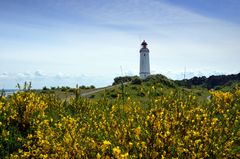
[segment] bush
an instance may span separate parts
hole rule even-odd
[[[114,78],[114,81],[112,85],[115,85],[127,82],[129,82],[133,79],[132,78],[131,76],[126,76],[124,77],[118,77]]]
[[[166,86],[171,88],[175,88],[176,86],[176,84],[174,83],[175,82],[169,79],[165,76],[160,74],[156,74],[158,75],[151,75],[147,77],[144,81],[147,82],[148,85],[155,85],[160,83]]]
[[[113,98],[117,98],[118,94],[117,96],[117,93],[112,93],[109,95]]]
[[[64,101],[51,95],[43,95],[32,92],[19,92],[7,98],[4,97],[0,98],[0,158],[126,158],[220,158],[239,158],[240,136],[240,88],[238,87],[231,92],[211,91],[211,98],[208,102],[200,103],[197,98],[189,94],[182,94],[178,91],[173,91],[162,96],[149,96],[156,88],[152,88],[141,89],[141,93],[147,97],[144,102],[128,97],[124,103],[121,98],[115,100],[104,98],[97,100],[90,100],[86,98],[74,98]],[[113,96],[117,95],[112,93]]]
[[[133,78],[134,79],[130,82],[133,84],[136,85],[141,85],[142,81],[139,77],[137,77]]]
[[[45,91],[49,90],[50,89],[45,86],[41,89]]]
[[[67,88],[65,87],[61,87],[61,91],[65,92],[66,90],[67,92]]]

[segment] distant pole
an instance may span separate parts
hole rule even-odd
[[[123,70],[122,66],[120,66],[121,74],[122,77],[123,75]]]
[[[184,81],[186,78],[186,65],[184,68]]]

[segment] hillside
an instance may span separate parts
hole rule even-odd
[[[205,100],[209,95],[209,93],[207,89],[202,87],[196,87],[191,89],[180,86],[174,81],[162,75],[158,74],[156,75],[152,75],[145,79],[146,80],[141,80],[140,78],[136,76],[130,77],[131,76],[121,77],[116,77],[114,80],[113,85],[114,86],[109,89],[105,89],[104,91],[93,94],[89,97],[93,99],[98,99],[104,97],[106,98],[115,100],[119,98],[123,100],[124,100],[130,97],[138,100],[148,102],[150,98],[154,98],[156,97],[163,96],[170,93],[170,92],[178,94],[189,95],[193,95],[197,96],[199,100]]]
[[[178,158],[182,159],[187,158],[240,158],[240,128],[239,124],[240,116],[240,87],[236,87],[230,91],[225,92],[219,91],[209,91],[205,88],[197,86],[190,89],[178,85],[173,81],[161,75],[153,75],[145,80],[141,80],[135,76],[132,80],[104,88],[100,92],[95,91],[100,89],[89,88],[88,93],[92,91],[94,94],[88,94],[87,99],[80,91],[87,91],[84,87],[72,89],[64,87],[52,90],[46,89],[40,92],[28,89],[23,90],[7,97],[0,96],[0,158],[111,158]],[[59,97],[58,93],[68,95],[69,92],[73,93],[69,96]],[[210,94],[211,98],[206,98]]]
[[[148,91],[145,90],[153,90],[150,95],[151,97],[155,97],[164,95],[170,92],[176,92],[179,94],[187,94],[196,96],[199,100],[204,101],[210,95],[209,90],[210,89],[225,91],[232,91],[240,82],[239,74],[233,75],[211,76],[209,78],[203,77],[195,77],[190,79],[182,80],[172,80],[161,74],[155,74],[157,75],[152,75],[145,79],[146,80],[142,80],[137,76],[132,76],[116,77],[113,82],[112,86],[109,86],[100,88],[96,88],[93,86],[81,86],[78,88],[62,87],[54,88],[44,88],[41,93],[49,94],[53,94],[62,99],[68,99],[75,96],[76,90],[83,96],[92,99],[99,99],[103,97],[110,99],[118,99],[116,98],[126,99],[129,97],[139,99],[137,100],[147,101],[149,94],[143,93]]]
[[[186,95],[187,94],[196,96],[199,100],[204,101],[210,95],[209,90],[210,89],[225,91],[233,91],[238,84],[239,86],[240,80],[240,74],[232,75],[211,76],[207,78],[205,77],[195,77],[190,79],[182,80],[172,80],[161,74],[155,74],[157,75],[152,75],[145,79],[146,80],[142,80],[137,76],[133,76],[117,77],[114,79],[113,86],[116,86],[109,89],[104,90],[106,91],[99,92],[95,94],[91,94],[91,98],[98,98],[105,97],[110,99],[123,98],[129,98],[127,97],[135,98],[139,100],[147,100],[147,94],[142,93],[147,90],[152,90],[149,88],[154,88],[154,90],[150,96],[160,96],[170,92],[177,92],[178,94],[182,94]]]

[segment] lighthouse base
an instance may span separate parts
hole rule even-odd
[[[149,73],[143,72],[145,73],[140,73],[140,77],[141,79],[145,79],[151,74]]]

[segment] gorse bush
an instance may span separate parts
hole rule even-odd
[[[115,100],[110,100],[104,97],[99,100],[90,100],[79,96],[66,101],[57,98],[53,95],[43,95],[32,92],[19,92],[7,98],[3,97],[0,98],[0,151],[1,158],[111,158],[236,158],[240,157],[240,126],[239,122],[240,118],[240,88],[236,88],[233,92],[225,92],[215,91],[211,92],[211,99],[201,104],[193,95],[183,95],[178,92],[172,92],[167,95],[153,96],[156,88],[153,87],[144,93],[147,101],[143,103],[129,97],[124,102],[117,96]]]

